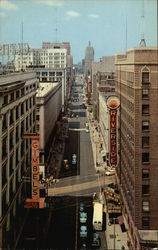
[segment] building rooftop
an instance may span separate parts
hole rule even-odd
[[[0,87],[4,87],[10,85],[23,83],[27,80],[36,78],[36,73],[34,72],[20,72],[16,73],[10,73],[6,75],[0,75]]]
[[[45,96],[59,84],[59,82],[41,82],[40,81],[39,86],[36,97],[43,97]]]
[[[141,240],[148,241],[157,241],[158,234],[158,230],[139,230],[139,232]]]

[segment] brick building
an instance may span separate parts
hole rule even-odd
[[[132,249],[136,249],[148,247],[147,249],[157,246],[158,225],[158,174],[158,50],[155,48],[137,48],[128,50],[125,54],[117,55],[115,59],[116,75],[116,94],[120,100],[120,164],[118,167],[117,178],[123,200],[123,211],[129,227],[129,239]]]

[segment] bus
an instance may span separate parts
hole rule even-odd
[[[102,231],[103,227],[103,204],[102,204],[98,202],[94,202],[93,205],[93,229],[97,231]]]

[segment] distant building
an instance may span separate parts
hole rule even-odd
[[[16,73],[0,76],[0,222],[0,249],[14,249],[15,239],[18,239],[25,216],[21,219],[17,217],[17,212],[20,208],[26,196],[27,189],[26,182],[24,182],[23,176],[27,176],[30,177],[31,157],[31,145],[29,140],[23,139],[24,133],[32,133],[36,131],[36,92],[38,83],[35,72],[27,72],[23,73]]]
[[[52,133],[55,127],[56,122],[58,119],[61,113],[62,107],[62,84],[57,82],[41,82],[36,96],[37,110],[36,116],[37,124],[36,130],[40,135],[40,163],[44,165],[45,161],[45,157],[48,153],[48,150],[50,146],[51,139]]]
[[[100,60],[99,62],[92,62],[92,70],[91,74],[92,82],[92,100],[94,115],[95,119],[98,119],[99,109],[99,92],[113,92],[115,91],[114,72],[115,68],[114,67],[114,56],[103,56]]]
[[[129,227],[128,233],[129,237],[129,244],[132,250],[141,249],[151,249],[158,246],[158,173],[158,76],[158,48],[141,47],[127,50],[126,54],[121,54],[116,56],[115,60],[116,72],[115,70],[116,84],[116,94],[120,100],[120,162],[117,173],[117,179],[123,200],[123,213]]]
[[[91,74],[92,64],[92,63],[94,60],[94,50],[89,41],[89,45],[90,46],[86,47],[85,52],[85,71],[84,69],[85,76],[87,76]]]
[[[71,51],[70,42],[65,42],[57,43],[47,42],[43,42],[42,45],[42,49],[53,49],[57,48],[66,49],[67,50],[67,54],[70,55],[71,55]]]
[[[66,68],[61,69],[55,68],[57,69],[41,68],[35,68],[37,76],[40,82],[54,82],[56,81],[61,83],[62,85],[62,110],[63,112],[66,108],[68,98],[69,86],[67,80],[67,73]]]

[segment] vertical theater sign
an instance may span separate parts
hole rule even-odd
[[[120,103],[118,98],[115,96],[110,96],[107,100],[107,105],[109,109],[109,129],[110,127],[109,136],[109,141],[110,145],[109,150],[110,150],[109,155],[109,162],[111,167],[116,167],[118,163],[118,111]]]

